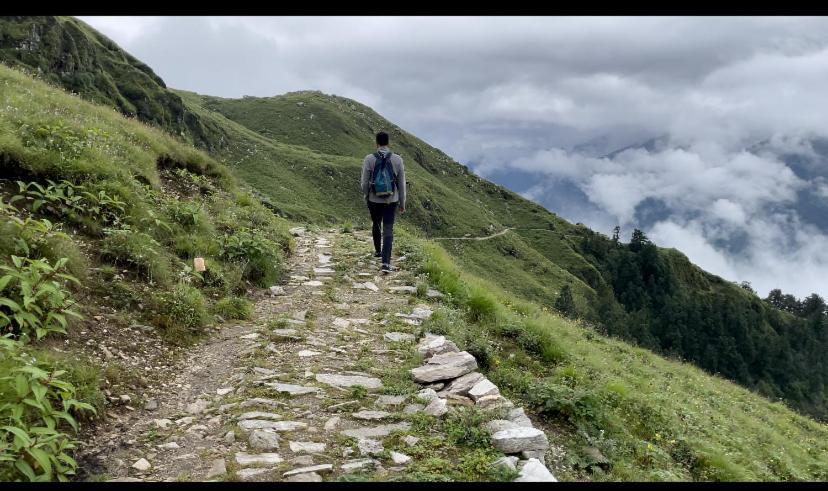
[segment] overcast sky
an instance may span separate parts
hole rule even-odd
[[[505,184],[574,221],[582,221],[607,234],[615,224],[644,227],[656,244],[677,247],[706,269],[734,281],[750,280],[763,296],[773,286],[803,296],[814,291],[828,295],[828,229],[803,215],[803,197],[828,214],[828,160],[812,157],[808,174],[791,168],[778,157],[783,153],[811,154],[810,139],[828,135],[828,18],[595,17],[541,18],[336,17],[330,18],[80,17],[146,63],[172,87],[225,97],[269,96],[306,88],[354,98],[486,176]],[[660,136],[657,148],[632,150],[601,159],[605,152]],[[641,211],[655,202],[661,210],[656,218],[642,222]],[[766,142],[763,153],[754,149],[757,142]]]

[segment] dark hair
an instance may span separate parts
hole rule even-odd
[[[376,134],[376,143],[381,146],[387,146],[389,142],[389,135],[385,132],[382,131]]]

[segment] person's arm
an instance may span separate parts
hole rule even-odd
[[[400,203],[400,212],[404,212],[406,208],[406,202],[407,190],[405,172],[404,163],[402,158],[400,155],[400,174],[398,177],[399,203]]]
[[[370,174],[369,163],[370,155],[366,156],[363,162],[361,178],[360,182],[361,188],[363,195],[367,197],[369,193],[370,181]]]

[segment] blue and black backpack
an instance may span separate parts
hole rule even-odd
[[[395,192],[396,186],[396,176],[393,169],[393,165],[391,161],[392,151],[384,155],[380,152],[374,154],[376,160],[373,172],[371,185],[376,196],[381,197],[391,196]]]

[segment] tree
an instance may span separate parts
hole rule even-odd
[[[558,311],[567,316],[572,316],[575,312],[575,308],[574,301],[570,286],[566,283],[561,290],[554,304],[554,308]]]
[[[634,252],[638,252],[646,246],[651,244],[650,240],[646,236],[642,230],[636,228],[632,234],[631,241],[629,246],[630,250]]]
[[[616,226],[615,228],[614,226],[612,240],[615,245],[617,245],[620,239],[620,226]]]

